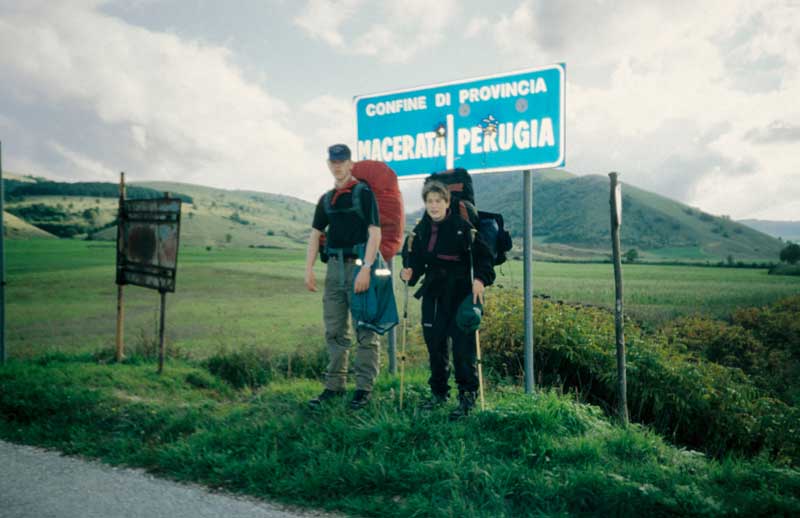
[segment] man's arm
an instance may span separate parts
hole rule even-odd
[[[381,230],[379,226],[370,225],[368,228],[368,239],[365,252],[364,262],[356,278],[354,288],[354,293],[360,293],[365,291],[369,288],[371,268],[375,260],[381,239]]]
[[[368,227],[368,239],[365,252],[365,264],[371,265],[374,263],[381,240],[381,227],[372,225]]]
[[[309,291],[316,291],[316,282],[313,268],[319,249],[319,241],[321,234],[319,230],[312,228],[309,238],[307,250],[306,263],[305,282],[306,286]]]

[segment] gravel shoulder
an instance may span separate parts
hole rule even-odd
[[[0,518],[80,518],[137,517],[201,518],[206,517],[247,518],[335,518],[340,515],[291,508],[258,500],[209,491],[203,486],[179,483],[157,478],[139,469],[117,468],[92,461],[64,456],[57,452],[0,441]]]

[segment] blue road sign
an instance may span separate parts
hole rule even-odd
[[[547,67],[383,93],[358,96],[354,99],[357,124],[356,160],[383,160],[402,178],[412,178],[455,167],[463,167],[474,173],[557,167],[565,165],[565,64],[558,64]]]

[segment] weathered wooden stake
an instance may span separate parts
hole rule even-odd
[[[159,343],[158,374],[163,373],[163,368],[165,353],[165,342],[164,338],[165,330],[165,317],[166,295],[166,291],[160,291],[160,299],[161,303],[160,314]]]
[[[629,420],[627,405],[626,360],[624,337],[623,308],[623,289],[621,269],[620,242],[619,229],[621,225],[622,213],[621,186],[617,180],[618,173],[612,171],[609,175],[611,184],[610,189],[610,212],[615,285],[615,323],[618,381],[617,389],[618,409],[618,415],[621,421],[627,425]]]
[[[4,243],[5,231],[3,213],[4,215],[4,198],[2,166],[2,142],[0,142],[0,364],[4,364],[6,360],[5,335],[5,302],[6,298],[5,289],[6,281],[5,264]]]
[[[120,363],[124,357],[124,317],[123,290],[124,286],[118,283],[117,304],[117,321],[116,338],[115,361]],[[125,196],[125,180],[124,178],[125,172],[120,172],[119,197],[118,221],[117,230],[117,247],[121,242],[120,235]],[[122,251],[118,249],[117,252],[118,256]]]

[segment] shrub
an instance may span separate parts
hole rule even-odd
[[[772,266],[769,270],[769,274],[774,275],[787,275],[800,276],[800,265],[795,265],[781,264]]]
[[[27,221],[40,222],[59,222],[69,219],[69,215],[64,211],[54,207],[39,203],[27,206],[19,207],[13,207],[6,210],[11,213]]]
[[[793,265],[800,261],[800,245],[794,243],[790,243],[780,251],[779,257],[782,262],[786,262]]]
[[[733,451],[749,455],[765,452],[785,461],[796,462],[800,459],[800,442],[797,437],[800,414],[797,409],[763,394],[742,371],[703,360],[696,354],[671,347],[664,334],[646,335],[634,324],[626,323],[628,402],[632,419],[650,425],[674,441],[718,455]],[[610,412],[615,408],[616,366],[614,319],[610,312],[600,309],[536,300],[534,306],[535,369],[539,384],[556,386],[564,390],[574,390],[585,400],[598,404]],[[522,297],[511,291],[496,292],[487,302],[482,338],[484,346],[484,363],[491,374],[519,379],[522,375],[523,351]]]
[[[713,362],[729,367],[738,368],[749,374],[765,372],[768,366],[768,358],[763,344],[748,331],[739,325],[731,325],[724,322],[698,316],[680,318],[667,324],[662,329],[669,343],[683,348]]]
[[[244,350],[226,353],[221,352],[208,359],[205,363],[206,368],[212,373],[238,389],[247,387],[252,388],[257,388],[267,384],[277,377],[294,377],[315,378],[320,376],[326,367],[327,357],[323,349],[309,350],[301,350],[286,354],[278,354],[268,349],[262,348],[250,348]]]

